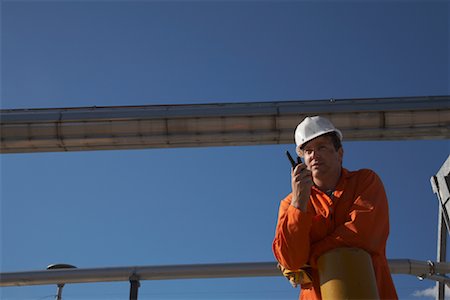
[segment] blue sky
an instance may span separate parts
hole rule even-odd
[[[1,108],[30,108],[267,101],[443,95],[449,94],[449,4],[445,1],[363,1],[167,1],[1,1]],[[284,155],[285,150],[295,151],[293,144],[287,145],[24,154],[1,154],[1,272],[45,269],[50,263],[65,262],[84,268],[118,266],[273,261],[271,246],[279,202],[290,190],[290,166]],[[387,258],[436,259],[437,215],[438,207],[428,179],[438,171],[450,151],[449,140],[344,142],[344,166],[350,169],[373,168],[383,179],[390,203],[391,233],[387,249]],[[282,277],[262,278],[156,281],[142,281],[139,299],[296,299],[298,292]],[[129,283],[69,284],[64,289],[64,299],[123,299],[128,297]],[[56,290],[55,286],[0,288],[2,299],[51,299]],[[404,275],[394,275],[400,299],[427,299],[412,295],[416,291],[431,288],[435,283]]]

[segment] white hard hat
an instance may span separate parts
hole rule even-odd
[[[297,146],[296,149],[298,153],[301,153],[301,148],[304,144],[321,135],[332,132],[335,132],[341,141],[343,137],[341,131],[334,127],[334,125],[327,119],[323,117],[319,116],[314,116],[312,117],[306,117],[297,127],[295,131],[295,141]]]

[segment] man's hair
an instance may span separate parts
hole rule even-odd
[[[336,151],[338,151],[342,146],[341,140],[340,139],[336,132],[331,132],[327,133],[320,136],[329,137]],[[307,142],[299,149],[304,150],[305,146],[310,142]]]

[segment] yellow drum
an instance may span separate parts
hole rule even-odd
[[[323,300],[355,299],[379,299],[375,276],[371,258],[369,254],[363,250],[356,248],[337,248],[323,254],[318,260],[318,267],[320,279],[320,287]]]

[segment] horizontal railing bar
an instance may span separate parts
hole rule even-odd
[[[138,278],[138,280],[160,280],[183,279],[220,278],[253,277],[281,276],[281,272],[278,270],[276,262],[255,262],[251,263],[233,263],[211,264],[176,265],[156,266],[141,266],[115,267],[84,269],[59,269],[36,271],[18,272],[0,273],[0,287],[17,286],[40,285],[71,283],[86,283],[99,282],[128,281],[132,278]],[[433,275],[443,275],[450,272],[450,264],[427,261],[420,261],[408,259],[390,259],[388,262],[392,274],[408,274],[424,278],[433,279]],[[437,276],[442,280],[443,276]]]

